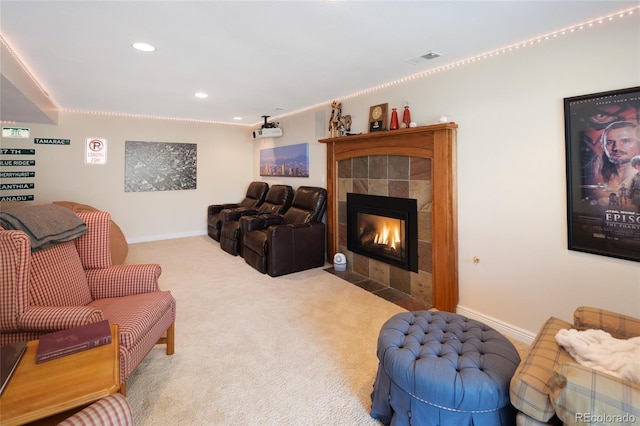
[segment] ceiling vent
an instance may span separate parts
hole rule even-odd
[[[431,51],[427,53],[418,57],[406,60],[405,62],[416,65],[419,64],[423,63],[429,60],[430,60],[443,56],[442,54],[434,51]]]

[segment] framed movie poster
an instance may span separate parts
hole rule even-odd
[[[640,262],[640,87],[625,89],[568,98],[564,99],[566,157],[567,189],[568,249]]]

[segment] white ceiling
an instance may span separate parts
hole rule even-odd
[[[244,117],[239,123],[254,125],[262,121],[261,115],[279,116],[346,96],[381,84],[482,54],[640,5],[638,1],[292,1],[0,1],[0,34],[60,109],[189,119],[231,123],[234,116]],[[416,65],[406,62],[433,50],[442,53],[442,57]],[[130,47],[135,41],[144,41],[157,47],[154,53],[142,53]],[[198,99],[193,95],[200,90],[209,93],[208,99]]]

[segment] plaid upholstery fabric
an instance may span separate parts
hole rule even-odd
[[[520,363],[511,381],[510,390],[511,403],[520,411],[540,422],[548,422],[556,413],[550,401],[548,385],[556,365],[560,363],[574,361],[571,356],[556,343],[555,336],[561,328],[571,328],[572,324],[554,317],[550,317],[538,333],[536,338],[532,344],[530,353],[524,361]]]
[[[3,334],[8,331],[15,331],[19,329],[18,322],[19,315],[27,309],[28,303],[28,280],[30,244],[29,238],[23,231],[0,231],[0,330]]]
[[[510,392],[511,402],[520,412],[517,418],[518,426],[535,425],[539,422],[556,421],[571,425],[594,424],[631,424],[640,420],[640,386],[579,364],[556,342],[555,337],[560,329],[575,328],[579,330],[594,329],[605,330],[617,338],[630,338],[640,335],[640,319],[597,308],[581,306],[574,313],[574,325],[553,317],[543,325],[531,347],[531,351],[526,360],[520,364],[512,380]]]
[[[98,299],[90,303],[90,306],[100,309],[110,322],[118,324],[120,330],[121,376],[124,381],[135,369],[157,342],[158,339],[175,320],[176,304],[175,300],[168,291],[157,291],[155,292],[143,293],[121,298]]]
[[[47,332],[55,331],[84,325],[103,320],[102,312],[98,309],[88,306],[68,306],[64,307],[50,306],[30,306],[28,310],[22,314],[19,320],[20,327],[24,330],[37,331],[41,334]]]
[[[58,424],[58,426],[134,426],[131,408],[126,398],[119,393],[115,393],[104,398],[96,402],[63,421]]]
[[[550,385],[551,400],[559,418],[568,425],[611,424],[632,424],[640,420],[640,386],[576,363],[570,362],[559,365],[554,371]]]
[[[76,212],[76,214],[87,224],[88,232],[74,241],[84,269],[110,268],[112,265],[110,242],[111,218],[109,212],[99,211]]]
[[[541,422],[534,419],[528,416],[521,412],[518,412],[516,418],[516,426],[544,426],[553,425],[562,426],[562,422],[558,418],[554,416],[549,422]]]
[[[171,297],[169,292],[154,292],[150,293],[144,293],[121,298],[99,299],[91,302],[89,306],[95,307],[99,308],[110,321],[119,325],[120,333],[120,342],[122,346],[129,348],[133,347],[165,312],[175,312],[175,300]],[[174,314],[172,315],[172,321],[166,325],[165,330],[173,321]]]
[[[32,253],[29,281],[30,304],[37,306],[78,306],[85,305],[92,300],[88,285],[87,279],[73,241],[69,241]]]
[[[33,340],[43,333],[82,325],[106,319],[120,325],[121,336],[120,347],[121,379],[123,384],[147,354],[175,321],[176,302],[170,292],[159,290],[158,279],[162,271],[160,265],[154,264],[112,266],[110,254],[110,216],[107,212],[91,211],[77,213],[88,226],[88,231],[80,238],[31,253],[27,235],[21,236],[20,231],[10,231],[0,230],[0,258],[2,286],[0,290],[1,324],[0,343],[4,344],[22,340]],[[17,241],[26,241],[25,247],[13,244]],[[172,345],[166,349],[173,351]]]
[[[160,291],[158,284],[158,279],[162,271],[160,265],[156,264],[137,264],[135,265],[118,265],[110,268],[90,270],[86,271],[90,289],[93,299],[97,299],[117,297],[121,297],[135,294]]]
[[[6,332],[2,331],[4,332],[0,332],[0,345],[4,345],[14,343],[20,341],[28,341],[37,339],[41,332],[30,331]]]
[[[615,338],[626,339],[633,337],[640,336],[640,319],[635,318],[610,311],[593,307],[580,306],[574,313],[574,322],[575,328],[579,330],[596,329],[601,329],[609,333]]]

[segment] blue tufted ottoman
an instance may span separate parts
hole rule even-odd
[[[372,394],[371,416],[385,424],[400,425],[441,426],[458,425],[495,425],[510,426],[515,424],[515,409],[510,405],[509,394],[510,380],[520,361],[519,354],[511,342],[498,332],[479,322],[453,313],[434,311],[419,311],[398,314],[389,319],[383,326],[379,334],[377,352],[379,367]]]

